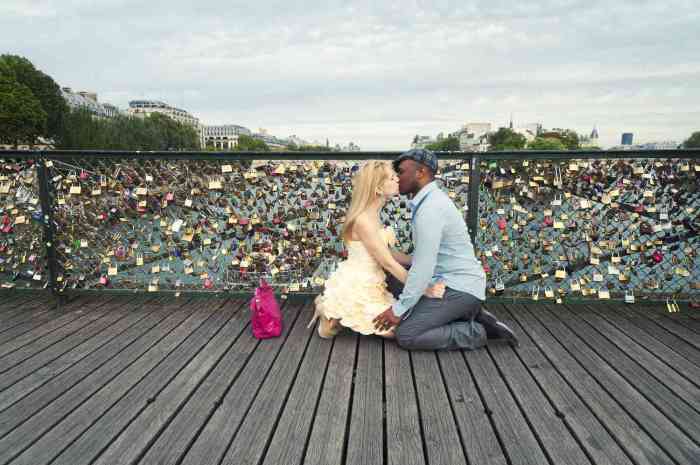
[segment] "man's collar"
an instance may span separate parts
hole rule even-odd
[[[428,193],[436,189],[437,189],[437,183],[433,180],[422,188],[409,202],[409,206],[413,209]]]

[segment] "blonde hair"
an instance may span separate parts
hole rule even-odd
[[[376,199],[377,193],[382,188],[385,181],[391,177],[391,171],[393,169],[389,161],[373,160],[364,164],[360,170],[353,176],[352,183],[352,199],[346,217],[341,236],[344,242],[350,241],[350,234],[353,226],[360,214],[367,210],[368,206]]]

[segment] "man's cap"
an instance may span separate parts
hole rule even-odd
[[[392,163],[394,170],[398,172],[398,167],[401,162],[407,159],[413,160],[426,166],[431,170],[433,174],[436,174],[438,170],[438,159],[434,152],[426,149],[419,149],[412,149],[399,155]]]

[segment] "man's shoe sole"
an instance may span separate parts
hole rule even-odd
[[[500,338],[510,343],[514,347],[518,347],[519,343],[513,331],[506,325],[503,322],[499,321],[496,324],[500,334]]]

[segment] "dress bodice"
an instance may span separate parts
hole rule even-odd
[[[348,241],[346,248],[348,252],[348,261],[360,261],[365,263],[368,265],[381,269],[380,265],[376,262],[362,242],[358,240],[356,241]],[[394,246],[396,239],[393,229],[390,227],[386,227],[379,231],[388,246]]]

